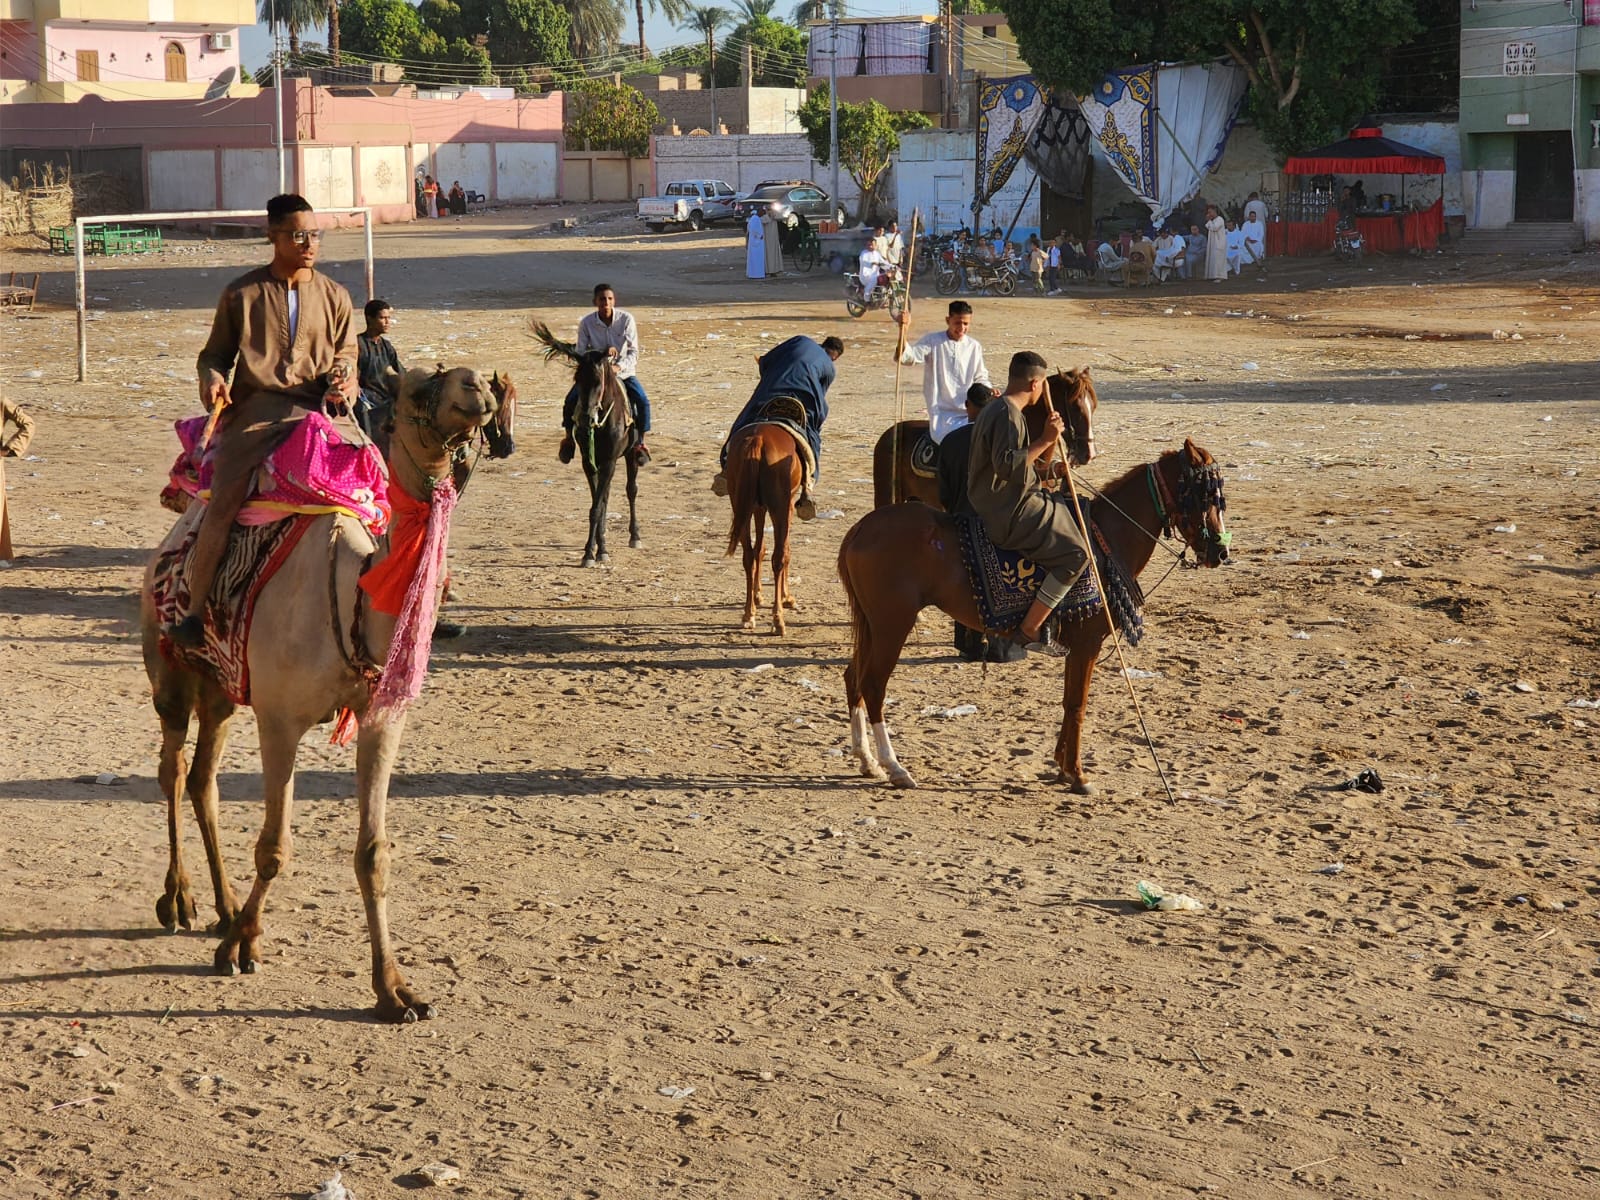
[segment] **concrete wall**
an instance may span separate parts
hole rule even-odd
[[[742,193],[767,179],[808,179],[831,191],[830,167],[812,160],[808,140],[801,134],[731,135],[723,136],[656,136],[652,140],[655,167],[653,193],[657,195],[668,182],[697,179],[721,179]],[[841,169],[841,200],[848,211],[853,214],[861,192],[847,172]],[[887,198],[893,199],[893,177]]]
[[[796,133],[800,131],[797,114],[807,95],[802,89],[740,87],[716,89],[716,118],[731,134]],[[662,117],[655,132],[666,134],[674,123],[684,134],[696,129],[711,130],[711,90],[666,88],[647,92]]]
[[[218,204],[217,193],[217,154],[211,150],[153,151],[149,157],[149,181],[150,207],[156,211],[188,211],[208,209]]]
[[[896,168],[896,204],[899,220],[907,229],[914,209],[921,208],[925,225],[934,232],[946,232],[964,224],[973,226],[971,205],[975,189],[976,140],[974,131],[933,129],[903,134]],[[977,228],[984,230],[997,225],[1003,232],[1015,221],[1010,240],[1020,242],[1040,231],[1039,188],[1029,188],[1035,173],[1024,163],[1020,163],[1009,180],[980,212]]]
[[[278,193],[278,157],[275,149],[226,149],[221,152],[221,207],[225,209],[264,209],[266,200]]]
[[[566,151],[563,156],[561,198],[564,202],[573,203],[628,201],[652,193],[652,165],[650,158],[630,158],[622,151]]]
[[[354,152],[350,146],[314,147],[301,148],[301,192],[314,208],[353,207],[356,192],[353,165]]]
[[[557,144],[504,142],[496,144],[496,181],[495,198],[509,202],[534,202],[556,200],[559,196],[561,147]]]
[[[494,156],[494,146],[488,143],[448,143],[434,147],[429,170],[441,184],[441,194],[446,193],[454,182],[460,181],[464,190],[489,194]]]
[[[364,203],[371,205],[403,205],[413,202],[413,189],[407,163],[406,147],[402,145],[385,147],[363,146],[357,150],[357,171]]]

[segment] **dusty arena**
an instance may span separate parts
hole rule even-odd
[[[197,410],[193,365],[223,283],[267,258],[261,243],[172,239],[163,254],[90,263],[89,382],[77,384],[71,262],[13,247],[0,269],[46,273],[34,313],[0,312],[0,383],[39,423],[29,456],[5,471],[19,560],[0,570],[0,813],[7,859],[0,899],[0,1197],[308,1198],[336,1174],[359,1200],[425,1186],[473,1197],[738,1200],[1056,1200],[1069,1197],[1573,1197],[1600,1189],[1600,826],[1600,383],[1600,263],[1459,256],[1271,263],[1265,279],[973,300],[991,372],[1023,348],[1097,379],[1098,483],[1194,438],[1224,467],[1233,555],[1221,570],[1147,570],[1146,637],[1127,662],[1170,799],[1113,656],[1095,679],[1085,743],[1094,796],[1071,796],[1054,779],[1062,666],[1043,658],[985,668],[954,656],[949,618],[927,610],[890,683],[889,723],[917,791],[862,778],[851,759],[842,678],[851,626],[834,565],[841,537],[872,506],[870,447],[901,409],[921,410],[919,368],[895,391],[895,329],[881,311],[850,321],[836,276],[747,281],[735,233],[646,236],[618,213],[520,210],[377,232],[377,291],[394,304],[402,359],[511,371],[522,394],[516,457],[481,466],[457,514],[451,547],[464,638],[438,644],[390,792],[390,920],[406,973],[439,1009],[435,1020],[393,1027],[372,1021],[365,920],[354,877],[354,755],[315,730],[300,749],[293,862],[271,898],[260,974],[216,977],[208,932],[165,934],[155,920],[168,843],[136,617],[140,572],[172,520],[157,498],[177,448],[172,422]],[[742,571],[725,554],[730,508],[709,490],[719,446],[765,348],[793,334],[844,337],[813,522],[798,529],[788,636],[741,631]],[[530,318],[570,333],[603,279],[638,320],[657,427],[641,482],[642,549],[614,540],[608,566],[580,570],[588,496],[580,469],[555,460],[566,372],[536,355]],[[222,837],[236,884],[248,887],[262,791],[254,722],[240,713],[224,759]],[[364,300],[359,232],[327,239],[323,267]],[[1145,911],[1140,881],[1196,897],[1202,911]],[[913,331],[936,330],[944,301],[918,286]],[[1379,773],[1382,792],[1337,789],[1364,769]],[[184,813],[191,869],[204,879],[192,814]]]

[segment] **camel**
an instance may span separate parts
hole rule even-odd
[[[195,808],[209,864],[221,939],[213,960],[219,974],[252,973],[261,966],[262,913],[269,891],[290,861],[294,770],[299,743],[308,730],[346,707],[360,720],[356,756],[359,826],[354,862],[367,915],[377,1016],[389,1022],[409,1022],[437,1015],[400,973],[388,933],[387,896],[390,846],[384,822],[389,781],[405,725],[404,707],[366,719],[372,695],[370,665],[386,662],[397,618],[374,610],[356,580],[366,567],[388,556],[388,535],[376,542],[357,520],[342,514],[317,516],[257,598],[246,650],[261,755],[266,817],[255,848],[255,880],[241,906],[222,862],[218,830],[218,767],[235,705],[212,675],[183,668],[164,655],[153,590],[156,557],[181,541],[204,508],[193,504],[167,535],[146,573],[141,598],[143,654],[162,731],[159,780],[167,804],[170,856],[164,891],[155,908],[165,929],[191,928],[197,912],[182,856],[180,798],[186,789]],[[456,453],[493,417],[501,400],[475,369],[411,369],[401,381],[392,436],[391,480],[412,497],[429,498],[435,485],[450,478]],[[192,763],[184,762],[191,715],[199,718]]]

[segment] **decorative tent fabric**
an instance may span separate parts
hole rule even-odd
[[[980,93],[975,172],[975,193],[972,207],[975,212],[982,208],[1009,180],[1050,101],[1050,89],[1041,86],[1030,76],[1018,76],[985,82]]]
[[[1089,147],[1092,134],[1076,98],[1068,94],[1057,93],[1052,96],[1023,152],[1025,158],[1044,184],[1057,195],[1075,200],[1083,200],[1090,153]]]
[[[1383,137],[1381,129],[1369,126],[1355,129],[1349,137],[1303,154],[1292,156],[1285,162],[1284,173],[1294,175],[1342,174],[1361,175],[1384,174],[1445,174],[1445,161],[1441,156]]]

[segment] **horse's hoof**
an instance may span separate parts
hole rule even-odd
[[[392,1024],[413,1024],[419,1021],[434,1019],[438,1014],[437,1008],[429,1002],[415,997],[400,997],[393,1000],[380,1000],[375,1007],[375,1014],[380,1021]]]
[[[580,566],[582,568],[589,568],[595,566],[595,559],[591,556],[586,555],[581,561]]]
[[[642,539],[637,536],[630,537],[629,548],[638,549],[642,547]]]
[[[1070,793],[1077,795],[1087,796],[1095,794],[1093,786],[1080,778],[1063,775],[1061,781],[1068,784]]]
[[[606,564],[610,562],[609,554],[605,552],[602,552],[596,556],[596,561],[601,564]]]

